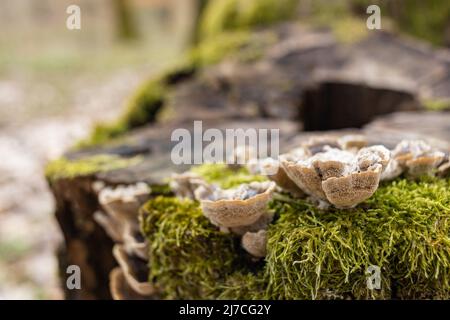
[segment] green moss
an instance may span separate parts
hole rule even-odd
[[[202,42],[191,51],[191,58],[194,64],[199,67],[203,67],[214,64],[222,60],[244,46],[249,43],[250,35],[248,32],[242,31],[237,32],[232,32],[220,34],[216,37],[206,40]]]
[[[425,100],[424,103],[425,109],[432,111],[439,111],[446,110],[450,110],[450,100]]]
[[[204,178],[207,182],[212,183],[218,184],[222,188],[228,189],[239,185],[243,183],[248,183],[254,181],[263,181],[268,180],[263,176],[259,176],[251,175],[246,168],[231,169],[228,165],[224,164],[204,164],[204,165],[193,167],[191,171],[198,174]]]
[[[446,0],[423,1],[409,0],[402,0],[397,8],[398,10],[389,10],[389,13],[397,24],[400,30],[416,37],[424,39],[436,45],[444,45],[446,27],[449,27],[450,11],[450,2]],[[395,9],[390,7],[385,5],[389,9]]]
[[[108,124],[102,123],[96,125],[93,130],[91,136],[86,139],[79,142],[76,146],[79,148],[92,146],[102,144],[120,136],[132,129],[153,122],[155,119],[157,114],[162,107],[165,101],[167,88],[163,81],[160,80],[164,78],[162,76],[159,78],[150,80],[143,83],[136,91],[129,101],[123,114],[117,121]]]
[[[136,164],[141,161],[141,157],[123,158],[117,156],[107,155],[97,155],[94,156],[77,160],[70,160],[63,157],[53,161],[48,164],[45,169],[45,175],[50,180],[65,178],[72,178],[80,176],[85,176],[94,174],[98,172],[108,171],[123,168]]]
[[[236,239],[220,232],[204,217],[197,203],[189,200],[179,200],[175,198],[156,197],[148,202],[142,209],[142,231],[148,237],[150,245],[150,270],[149,281],[155,282],[164,289],[165,298],[184,298],[188,299],[209,297],[213,297],[218,283],[222,282],[226,275],[239,268]]]
[[[93,129],[91,134],[88,138],[78,141],[73,149],[87,148],[102,144],[107,142],[124,134],[128,130],[128,126],[122,121],[119,121],[111,123],[100,123],[96,125]]]
[[[345,210],[341,209],[320,210],[306,201],[285,196],[276,196],[270,206],[275,212],[275,219],[268,229],[268,254],[264,262],[253,264],[247,261],[234,236],[220,233],[203,217],[198,203],[170,198],[159,198],[148,203],[144,209],[143,229],[151,244],[150,278],[169,290],[167,296],[173,298],[279,299],[319,299],[342,298],[366,299],[415,298],[450,298],[450,180],[425,178],[419,182],[401,179],[381,185],[375,195],[354,209]],[[368,290],[366,283],[367,279],[366,270],[371,264],[381,267],[382,290]],[[212,181],[223,181],[220,173],[226,168],[218,167],[217,171],[211,166],[208,173],[202,173]],[[199,171],[208,171],[205,166]]]
[[[449,25],[450,13],[450,2],[446,0],[436,0],[427,2],[410,0],[404,0],[404,9],[399,17],[399,21],[398,22],[401,29],[417,37],[425,39],[437,45],[443,45],[446,29]]]
[[[200,34],[203,39],[214,37],[226,31],[233,30],[243,30],[255,27],[268,25],[279,21],[291,18],[295,15],[298,2],[297,0],[217,0],[209,2],[203,14],[200,29]]]
[[[152,195],[156,196],[160,195],[168,197],[173,196],[173,192],[171,190],[170,186],[167,184],[160,184],[156,185],[151,185],[151,191]]]
[[[351,16],[347,16],[349,17],[338,19],[332,19],[330,25],[331,29],[337,40],[343,43],[354,43],[360,41],[364,39],[369,35],[369,31],[366,25],[365,20]]]
[[[316,27],[324,27],[329,28],[339,42],[344,43],[353,43],[362,40],[369,35],[370,30],[367,29],[366,22],[367,16],[359,17],[354,14],[351,9],[351,4],[354,0],[349,1],[315,1],[311,3],[311,7],[310,9],[311,13],[304,21]],[[338,15],[339,19],[335,19]]]
[[[130,129],[135,128],[151,122],[154,120],[157,113],[163,105],[166,94],[166,85],[159,79],[153,79],[146,82],[139,87],[129,102],[125,112],[121,120],[126,123],[129,130]]]

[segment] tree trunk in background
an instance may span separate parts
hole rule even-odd
[[[132,11],[129,4],[127,0],[114,0],[114,9],[116,14],[117,24],[117,30],[119,39],[126,40],[134,39],[138,37],[138,33],[133,17]]]

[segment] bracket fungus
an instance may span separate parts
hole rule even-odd
[[[317,200],[329,202],[335,206],[341,208],[350,208],[367,199],[377,190],[381,174],[388,164],[390,160],[390,151],[382,146],[373,146],[360,149],[356,154],[351,152],[325,146],[322,151],[308,158],[300,158],[296,159],[295,156],[281,156],[281,162],[289,177],[306,193]]]
[[[100,211],[94,212],[94,219],[106,232],[111,239],[116,243],[122,244],[127,252],[136,256],[144,260],[148,260],[148,242],[142,235],[140,232],[137,217],[128,219],[118,219]]]
[[[306,155],[314,155],[325,151],[325,148],[332,148],[339,149],[341,148],[336,137],[328,135],[322,136],[314,136],[310,138],[302,144],[300,148],[294,149],[291,153],[295,154],[299,151],[304,150]]]
[[[109,215],[120,219],[123,218],[128,219],[136,216],[140,207],[148,198],[151,190],[147,184],[142,182],[127,186],[119,185],[116,187],[104,187],[99,193],[99,201],[102,206]]]
[[[395,148],[392,153],[394,158],[399,164],[407,175],[414,178],[426,175],[433,175],[439,165],[444,161],[445,157],[444,153],[435,149],[424,141],[422,140],[402,140]]]
[[[338,138],[337,141],[341,149],[346,150],[353,151],[358,150],[367,146],[368,142],[365,136],[364,135],[352,134],[348,134],[350,135],[345,135]]]
[[[113,249],[113,254],[119,265],[123,273],[125,279],[128,284],[133,290],[140,295],[145,296],[149,296],[154,295],[157,291],[153,285],[147,281],[148,275],[148,270],[146,262],[136,257],[129,255],[126,251],[123,246],[119,245],[115,245]]]
[[[124,226],[123,241],[124,249],[129,253],[134,255],[148,262],[148,243],[141,233],[139,227],[138,223],[128,223]]]
[[[266,256],[267,234],[267,230],[260,230],[256,232],[248,232],[244,234],[241,240],[242,247],[253,256],[256,258],[262,258]]]
[[[246,166],[230,167],[225,164],[206,164],[173,176],[169,186],[173,192],[152,197],[141,207],[144,200],[149,198],[150,190],[146,185],[107,187],[97,182],[95,189],[105,213],[96,212],[94,218],[104,227],[115,243],[113,254],[120,265],[110,272],[110,290],[114,299],[194,298],[211,299],[297,299],[384,298],[449,297],[448,274],[440,272],[449,264],[449,257],[442,255],[442,246],[448,245],[449,181],[448,177],[450,170],[449,156],[421,141],[402,141],[391,151],[380,145],[368,146],[364,137],[355,134],[342,137],[326,136],[311,139],[276,159],[247,159]],[[368,252],[385,271],[381,291],[368,291],[366,284],[366,267]],[[438,175],[424,180],[400,177],[404,172],[406,176]],[[379,185],[380,180],[394,180]],[[364,200],[364,206],[355,207]],[[331,233],[335,240],[329,241]],[[423,241],[424,237],[433,241]]]
[[[216,186],[212,186],[208,189],[200,187],[196,191],[196,196],[200,199],[203,212],[206,217],[215,225],[220,227],[225,230],[229,228],[248,226],[258,221],[263,214],[267,213],[267,204],[271,199],[275,186],[275,182],[253,182],[248,184],[243,184],[236,188],[224,190]]]
[[[194,191],[200,186],[207,183],[197,174],[193,172],[187,171],[180,174],[173,174],[170,181],[169,185],[171,189],[177,197],[184,198],[195,199]]]
[[[94,219],[101,225],[116,244],[113,249],[113,254],[118,263],[120,268],[110,273],[110,288],[113,298],[118,299],[138,299],[153,295],[156,292],[152,285],[147,282],[148,241],[141,234],[139,228],[138,215],[139,209],[145,201],[149,198],[151,191],[147,184],[141,183],[125,186],[121,185],[114,187],[105,187],[102,184],[94,182],[93,188],[98,192],[99,201],[105,213],[98,211],[94,213]]]
[[[301,189],[290,179],[285,170],[281,165],[279,160],[271,158],[267,158],[263,159],[253,159],[248,162],[247,167],[252,174],[259,174],[265,176],[276,183],[279,187],[295,196],[300,197],[304,195]]]
[[[151,190],[146,183],[139,183],[126,186],[120,185],[116,187],[105,187],[99,190],[99,201],[106,213],[98,211],[94,213],[94,218],[105,230],[110,237],[116,242],[123,244],[128,253],[134,254],[143,259],[147,259],[147,243],[145,239],[139,235],[139,225],[137,219],[139,209],[142,205],[149,197]]]
[[[110,272],[109,277],[109,287],[111,295],[114,300],[147,300],[151,298],[150,296],[144,296],[134,291],[130,286],[125,278],[124,273],[120,267],[116,267]]]
[[[364,135],[354,134],[350,134],[348,135],[344,135],[339,137],[331,135],[315,136],[311,137],[305,142],[297,150],[303,149],[307,155],[314,155],[318,153],[326,151],[326,149],[331,148],[339,149],[344,150],[356,152],[360,149],[367,146],[368,144],[366,137]]]

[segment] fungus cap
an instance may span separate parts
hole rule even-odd
[[[147,281],[147,267],[145,262],[141,260],[131,256],[129,256],[123,246],[116,244],[113,248],[113,254],[118,263],[129,286],[137,293],[144,296],[149,296],[155,294],[157,290],[152,284]]]
[[[137,216],[139,208],[149,197],[151,190],[149,186],[145,183],[137,183],[135,184],[126,186],[122,185],[119,185],[115,187],[104,187],[99,193],[99,202],[108,214],[115,217],[128,219]]]
[[[93,215],[94,220],[103,228],[110,238],[116,242],[122,242],[123,240],[123,227],[119,222],[118,220],[108,214],[103,213],[105,212],[100,211],[96,211]]]
[[[266,176],[284,190],[289,192],[295,196],[299,197],[304,195],[301,189],[290,179],[285,170],[281,164],[280,161],[272,158],[267,158],[263,159],[250,161],[247,167],[251,173],[256,174],[260,174]]]
[[[333,148],[326,146],[324,148],[324,152],[320,152],[308,158],[297,158],[291,155],[285,155],[281,156],[281,162],[288,176],[306,193],[319,200],[327,200],[327,199],[322,187],[322,180],[332,177],[338,177],[343,175],[346,168],[350,165],[353,160],[354,156],[352,153]]]
[[[122,236],[124,248],[127,253],[134,255],[148,262],[148,242],[142,235],[139,229],[139,225],[138,225],[137,221],[133,221],[133,223],[127,222],[123,229],[123,236]]]
[[[253,256],[257,258],[262,258],[266,256],[267,250],[266,251],[267,243],[267,230],[260,230],[256,232],[248,232],[243,235],[241,242],[243,248],[249,253]]]
[[[325,135],[321,136],[314,136],[308,139],[306,142],[302,144],[302,148],[306,151],[309,156],[314,155],[318,153],[324,152],[326,147],[329,148],[341,148],[341,147],[337,139],[337,137],[330,135]]]
[[[403,170],[402,168],[396,159],[392,158],[391,159],[388,164],[384,171],[382,173],[380,179],[382,181],[389,181],[394,179],[398,177],[402,174]]]
[[[127,282],[123,272],[120,267],[116,267],[110,272],[109,277],[109,286],[112,298],[115,300],[147,300],[151,297],[141,295],[134,291]]]
[[[422,140],[403,140],[397,145],[393,151],[393,156],[406,173],[411,177],[418,177],[424,175],[433,175],[438,166],[442,163],[445,158],[445,153],[435,149],[424,141]]]
[[[362,202],[372,196],[377,189],[379,184],[381,173],[381,164],[376,169],[362,172],[356,172],[343,177],[332,177],[322,182],[322,186],[327,198],[330,203],[339,208],[351,208]]]
[[[180,174],[173,174],[170,181],[169,186],[176,196],[183,198],[195,199],[194,193],[196,188],[207,183],[197,174],[189,171],[185,172]]]
[[[225,190],[216,187],[213,193],[205,194],[201,200],[201,206],[204,214],[213,224],[221,227],[230,228],[250,225],[256,222],[263,214],[267,212],[267,204],[271,199],[275,186],[275,182],[253,182],[249,184],[241,184],[238,188]]]
[[[368,141],[364,135],[353,134],[349,134],[351,135],[345,135],[338,138],[337,141],[342,150],[358,150],[368,145]]]
[[[317,153],[309,158],[296,160],[288,157],[282,157],[282,164],[288,175],[303,191],[319,201],[327,201],[338,207],[352,207],[365,200],[373,194],[377,189],[382,171],[386,168],[390,160],[390,152],[384,146],[373,146],[360,149],[356,154],[343,150],[328,147],[324,147],[324,151]]]

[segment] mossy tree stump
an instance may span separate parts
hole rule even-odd
[[[56,217],[63,233],[65,242],[59,253],[61,281],[64,289],[67,276],[66,267],[73,264],[80,265],[82,272],[82,290],[65,290],[67,299],[110,299],[108,274],[116,264],[111,253],[113,243],[93,218],[93,214],[100,209],[97,192],[93,184],[100,181],[105,185],[131,184],[142,181],[152,185],[160,185],[164,177],[168,177],[171,172],[187,170],[187,167],[172,166],[170,159],[171,144],[165,143],[170,140],[170,133],[174,128],[169,128],[162,134],[161,128],[151,128],[131,135],[124,141],[125,145],[116,145],[95,150],[79,151],[69,156],[73,160],[60,160],[50,165],[47,171],[49,183],[56,200]],[[306,138],[311,133],[299,133],[295,122],[266,121],[259,122],[221,123],[223,129],[235,125],[242,127],[269,127],[281,128],[281,138],[282,150],[293,147]],[[362,131],[367,134],[371,143],[384,142],[391,147],[400,140],[411,136],[410,132],[401,127],[401,123],[397,123],[394,115],[391,122],[387,119],[383,120],[381,127],[375,123]],[[409,114],[410,120],[418,124],[414,136],[420,134],[421,130],[438,138],[450,136],[443,120],[440,126],[422,121],[427,118],[418,113],[413,121],[414,114]],[[436,117],[450,119],[450,114],[442,113]],[[383,132],[383,126],[391,127],[389,131]],[[215,127],[219,123],[213,122],[210,126]],[[143,137],[147,137],[146,144],[143,143]],[[430,130],[431,126],[434,130],[434,135]],[[99,157],[96,153],[103,154]]]

